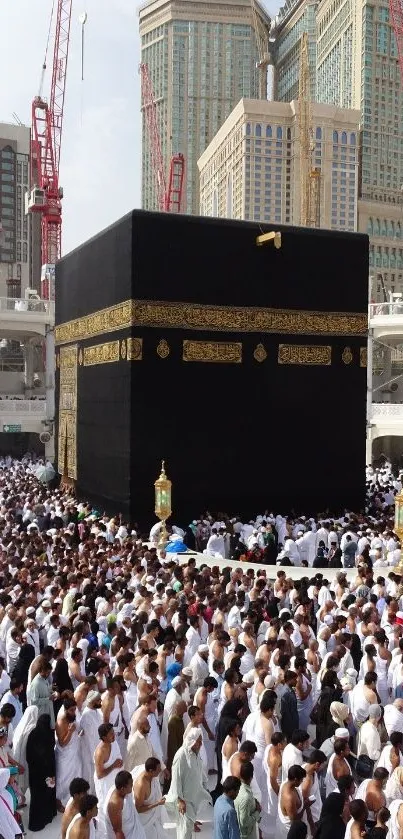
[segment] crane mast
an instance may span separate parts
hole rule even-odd
[[[299,85],[299,110],[298,114],[300,153],[300,222],[302,226],[315,227],[320,227],[320,208],[321,174],[320,169],[313,165],[313,157],[315,150],[315,144],[313,136],[310,88],[310,79],[308,45],[308,35],[304,31],[301,41]]]
[[[26,212],[41,214],[42,250],[41,294],[44,300],[54,296],[54,277],[55,265],[61,255],[62,201],[63,193],[59,183],[59,170],[62,136],[66,79],[72,7],[72,0],[58,0],[55,35],[51,88],[49,102],[40,95],[34,98],[32,105],[31,170],[31,182],[33,188],[26,201]]]
[[[141,97],[143,113],[150,146],[151,162],[155,180],[158,210],[179,213],[181,209],[185,165],[184,156],[179,153],[172,156],[167,180],[166,176],[158,124],[156,106],[152,82],[147,63],[141,63],[139,69],[141,81]]]

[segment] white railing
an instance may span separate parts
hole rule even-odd
[[[46,415],[46,399],[33,400],[2,398],[0,401],[0,416],[5,414],[10,415],[25,414]]]
[[[392,420],[397,419],[403,419],[403,403],[372,403],[372,420],[383,419],[388,419]]]
[[[394,302],[373,303],[369,305],[369,317],[371,318],[379,316],[386,316],[390,315],[401,316],[403,317],[403,301],[396,301]]]
[[[55,305],[53,301],[38,299],[33,299],[0,297],[0,313],[4,312],[11,313],[21,313],[22,315],[31,314],[46,314],[54,318],[54,309]]]

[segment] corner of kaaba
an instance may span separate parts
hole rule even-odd
[[[265,509],[311,513],[362,508],[365,491],[366,383],[368,279],[368,236],[358,234],[139,211],[134,211],[59,261],[56,272],[56,396],[57,460],[59,473],[74,482],[78,496],[109,512],[120,513],[145,528],[153,521],[154,486],[163,458],[172,484],[173,520],[184,522],[208,509],[246,515]]]

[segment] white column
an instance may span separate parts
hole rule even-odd
[[[55,414],[55,344],[53,327],[48,326],[46,333],[46,368],[45,372],[46,394],[46,419],[53,422]]]
[[[34,348],[28,339],[24,346],[24,379],[25,395],[28,399],[33,395],[34,383]]]
[[[373,390],[373,354],[374,344],[373,331],[370,326],[370,322],[369,317],[370,311],[368,308],[368,329],[367,352],[367,393],[366,416],[366,465],[372,464],[372,412]],[[370,306],[372,288],[372,275],[369,275],[368,282],[368,302]]]
[[[46,415],[47,425],[43,428],[51,434],[49,442],[45,443],[45,458],[53,463],[55,456],[55,429],[54,425],[55,409],[55,349],[54,332],[53,327],[47,325],[46,334],[46,361],[45,376],[46,398]]]

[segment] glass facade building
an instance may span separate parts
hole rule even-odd
[[[316,29],[309,28],[310,40],[316,39],[314,72],[316,101],[359,110],[361,114],[360,151],[360,178],[357,229],[370,235],[370,255],[371,295],[374,300],[382,294],[381,274],[386,288],[393,292],[403,292],[403,256],[400,240],[403,209],[403,87],[399,69],[395,37],[386,0],[366,0],[359,4],[351,0],[322,0],[315,8]],[[287,80],[284,71],[284,50],[290,40],[299,41],[302,16],[307,17],[310,3],[298,0],[293,3],[289,0],[277,19],[275,56],[276,94],[280,100],[287,101],[294,95],[295,83],[291,76]],[[344,171],[346,191],[348,187],[348,143],[344,160],[340,157],[338,190],[342,189],[341,177]]]
[[[24,126],[0,124],[0,296],[19,297],[25,288],[30,284],[32,256],[31,251],[30,220],[25,214],[25,193],[29,188],[29,169],[30,129]]]
[[[259,91],[259,72],[256,67],[258,56],[253,26],[251,6],[243,0],[195,2],[182,3],[177,0],[152,0],[140,9],[141,61],[148,66],[154,89],[159,129],[166,173],[172,154],[181,153],[185,156],[185,182],[182,212],[197,213],[199,205],[199,185],[197,160],[241,98],[256,98]],[[156,209],[155,177],[153,172],[148,134],[143,119],[142,150],[142,205],[144,209]],[[262,15],[268,27],[271,22],[262,9]]]

